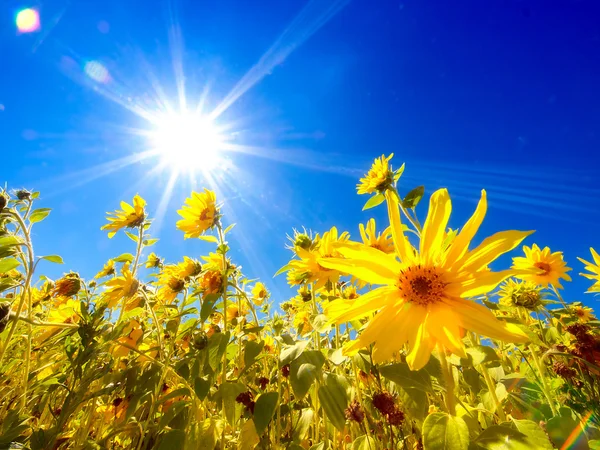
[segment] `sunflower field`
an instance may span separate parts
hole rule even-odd
[[[124,232],[132,239],[131,246],[104,264],[94,278],[86,279],[72,271],[53,281],[38,271],[39,261],[62,264],[61,256],[37,256],[32,238],[35,226],[50,214],[49,208],[38,208],[39,193],[22,190],[0,193],[0,449],[330,449],[412,449],[441,450],[600,449],[600,325],[591,308],[563,297],[563,284],[571,280],[562,253],[533,243],[532,231],[504,230],[483,239],[477,232],[488,210],[485,190],[471,216],[461,229],[447,228],[452,208],[448,191],[442,188],[431,195],[428,207],[421,205],[423,186],[404,193],[400,181],[405,166],[393,171],[390,156],[378,158],[357,186],[358,193],[368,196],[364,209],[386,208],[389,221],[377,230],[374,218],[359,226],[359,240],[335,228],[319,233],[295,231],[290,238],[291,261],[278,272],[297,293],[288,300],[270,298],[268,283],[247,279],[231,256],[227,238],[234,230],[222,213],[219,200],[210,189],[192,193],[180,210],[177,227],[186,239],[202,239],[214,247],[211,253],[168,263],[150,250],[156,241],[140,195],[110,214],[102,227],[110,237]],[[593,249],[577,263],[591,284],[588,293],[600,293],[600,255]],[[492,262],[511,251],[512,265],[492,270]],[[151,276],[138,276],[140,267],[150,270]]]

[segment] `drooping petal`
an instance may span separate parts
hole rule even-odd
[[[495,317],[493,313],[485,307],[472,301],[456,298],[454,298],[447,304],[452,308],[461,328],[465,328],[483,336],[498,340],[515,343],[524,343],[529,341],[528,336],[521,330],[516,325],[502,321]]]
[[[441,249],[445,234],[446,229],[452,208],[450,198],[447,189],[440,189],[431,196],[428,214],[422,231],[420,243],[420,253],[422,262],[429,263]]]
[[[394,243],[395,250],[398,256],[403,263],[411,262],[414,259],[412,249],[406,239],[402,230],[402,223],[400,218],[399,205],[397,195],[390,191],[386,191],[386,197],[391,230],[392,232],[392,239]]]
[[[474,213],[461,230],[452,243],[444,258],[444,262],[451,264],[452,261],[456,261],[463,257],[467,250],[471,241],[477,232],[487,212],[487,201],[486,190],[481,190],[481,197]]]
[[[405,315],[404,311],[408,306],[404,306],[399,309],[388,306],[380,311],[363,329],[356,340],[352,344],[347,347],[347,351],[352,351],[359,350],[382,338],[387,338],[390,336],[384,334],[385,330],[389,329],[391,323],[395,326],[399,317],[401,318]],[[397,344],[400,346],[403,344]]]
[[[476,272],[484,268],[501,255],[510,251],[516,247],[528,236],[534,231],[521,231],[511,230],[496,233],[486,239],[477,247],[466,254],[460,261],[456,263],[456,266],[461,266],[459,271]]]
[[[594,248],[590,248],[590,251],[592,255],[594,261],[596,265],[600,266],[600,255],[596,252]]]
[[[358,259],[324,258],[318,258],[317,263],[325,268],[334,270],[354,276],[360,280],[370,284],[389,285],[394,285],[396,274],[385,267],[368,260]]]
[[[382,308],[390,303],[394,302],[394,298],[397,294],[397,289],[394,287],[382,287],[374,290],[359,297],[355,300],[346,300],[338,299],[327,304],[325,308],[325,313],[330,319],[340,323],[362,318],[368,314]]]
[[[376,248],[356,242],[346,241],[335,245],[333,248],[346,258],[351,259],[365,260],[381,266],[381,270],[386,270],[390,273],[390,277],[395,279],[400,270],[400,264],[394,255],[387,254]]]
[[[445,347],[450,350],[455,354],[466,359],[466,355],[463,342],[462,343],[460,328],[458,325],[458,321],[451,309],[446,306],[439,306],[432,309],[428,318],[428,330],[431,335]]]
[[[466,281],[461,283],[462,293],[462,297],[473,297],[487,293],[496,288],[501,282],[514,275],[515,275],[515,270],[506,270],[498,272],[480,272],[475,274]]]
[[[406,361],[410,369],[416,371],[424,367],[430,359],[431,353],[436,344],[436,340],[428,332],[427,325],[428,315],[426,315],[422,321],[418,324],[418,328],[412,343],[410,351],[406,358]]]

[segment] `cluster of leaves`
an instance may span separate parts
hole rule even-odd
[[[368,319],[337,326],[328,321],[323,304],[356,298],[365,287],[356,280],[334,280],[300,279],[299,295],[280,305],[284,315],[276,314],[263,283],[247,280],[228,256],[227,234],[217,210],[200,237],[215,245],[215,252],[198,259],[187,258],[178,264],[165,264],[156,254],[143,255],[155,243],[140,199],[135,204],[143,209],[124,208],[122,227],[129,227],[136,251],[115,257],[92,279],[87,280],[72,271],[56,281],[36,274],[40,261],[62,264],[60,256],[35,257],[31,228],[50,214],[50,209],[34,209],[39,194],[20,190],[11,196],[0,192],[0,376],[0,448],[61,449],[71,448],[202,449],[330,449],[507,449],[600,448],[600,324],[582,304],[565,302],[554,288],[536,305],[514,305],[488,297],[482,301],[496,314],[522,326],[531,342],[518,346],[484,339],[470,332],[465,335],[466,359],[445,351],[434,353],[423,369],[411,370],[402,351],[385,363],[375,365],[370,347],[348,356],[343,345],[352,341]],[[421,186],[404,197],[402,204],[416,222],[415,210],[425,190]],[[300,233],[292,239],[305,250],[314,251],[318,237]],[[367,208],[384,201],[381,184]],[[388,177],[391,184],[399,179],[404,167]],[[112,233],[119,230],[118,214],[110,226]],[[449,395],[457,400],[453,410],[447,409]],[[151,272],[144,280],[138,273],[142,266]]]

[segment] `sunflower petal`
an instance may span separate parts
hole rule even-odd
[[[325,313],[330,319],[340,323],[364,317],[368,314],[382,308],[387,304],[393,301],[393,297],[396,293],[396,287],[381,287],[361,296],[355,300],[335,300],[327,304],[325,308]]]
[[[501,255],[510,251],[516,247],[528,236],[534,231],[521,231],[511,230],[496,233],[486,239],[477,247],[468,253],[456,264],[461,266],[458,271],[476,272],[484,268]]]
[[[471,241],[477,232],[487,212],[487,199],[486,190],[481,190],[481,197],[478,203],[476,210],[461,230],[452,243],[443,260],[449,262],[458,260],[463,257],[467,250]]]
[[[427,316],[424,321],[420,322],[410,351],[406,358],[406,362],[411,370],[416,371],[424,367],[430,359],[431,353],[436,344],[436,340],[428,333],[426,321],[428,318]]]
[[[402,225],[399,210],[399,205],[397,195],[396,193],[390,191],[386,191],[386,197],[391,230],[392,232],[392,239],[394,243],[395,251],[402,262],[405,263],[413,260],[413,254],[409,244],[406,239],[402,230]]]
[[[461,283],[461,287],[464,289],[460,295],[464,297],[473,297],[487,293],[494,289],[503,281],[510,277],[515,275],[516,271],[514,270],[505,270],[498,272],[483,272],[475,273],[474,276]]]
[[[460,327],[458,326],[458,322],[452,310],[444,305],[433,309],[430,313],[428,320],[428,329],[429,333],[448,349],[457,355],[463,358],[467,357],[461,337]]]
[[[435,255],[435,253],[440,251],[445,235],[446,228],[449,220],[452,208],[451,201],[447,189],[440,189],[431,196],[428,214],[422,231],[420,243],[420,253],[422,261],[426,263],[430,262]]]
[[[396,274],[384,266],[377,264],[370,260],[358,259],[326,258],[318,258],[317,263],[325,268],[339,271],[343,273],[352,275],[361,280],[370,284],[391,285],[395,283]]]

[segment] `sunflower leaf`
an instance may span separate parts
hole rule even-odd
[[[64,264],[64,262],[61,256],[57,255],[46,255],[48,256],[44,256],[40,257],[40,259],[49,261],[55,263],[60,264]]]
[[[414,208],[418,205],[422,198],[424,194],[424,190],[425,190],[424,186],[418,186],[409,192],[402,201],[402,207],[409,209]]]
[[[7,258],[0,260],[0,273],[5,273],[19,266],[20,264],[18,260],[14,258]]]
[[[50,214],[51,210],[50,208],[41,208],[35,210],[30,214],[29,218],[29,222],[31,223],[35,223],[40,222],[43,220]]]
[[[370,209],[379,205],[385,201],[385,197],[383,194],[379,193],[374,195],[365,203],[365,204],[362,209],[362,211],[364,211]]]
[[[279,395],[276,391],[262,394],[257,398],[254,410],[254,422],[256,429],[256,431],[260,436],[267,427],[275,413],[279,400]]]
[[[318,397],[325,412],[327,417],[336,428],[340,431],[344,429],[346,420],[345,415],[345,411],[348,406],[349,400],[348,391],[349,385],[347,379],[343,376],[330,373],[324,374],[324,382],[320,387],[318,391]]]
[[[434,413],[427,416],[423,424],[422,431],[424,448],[431,450],[467,450],[469,447],[469,430],[467,425],[463,419],[459,417],[449,415],[445,413]]]

